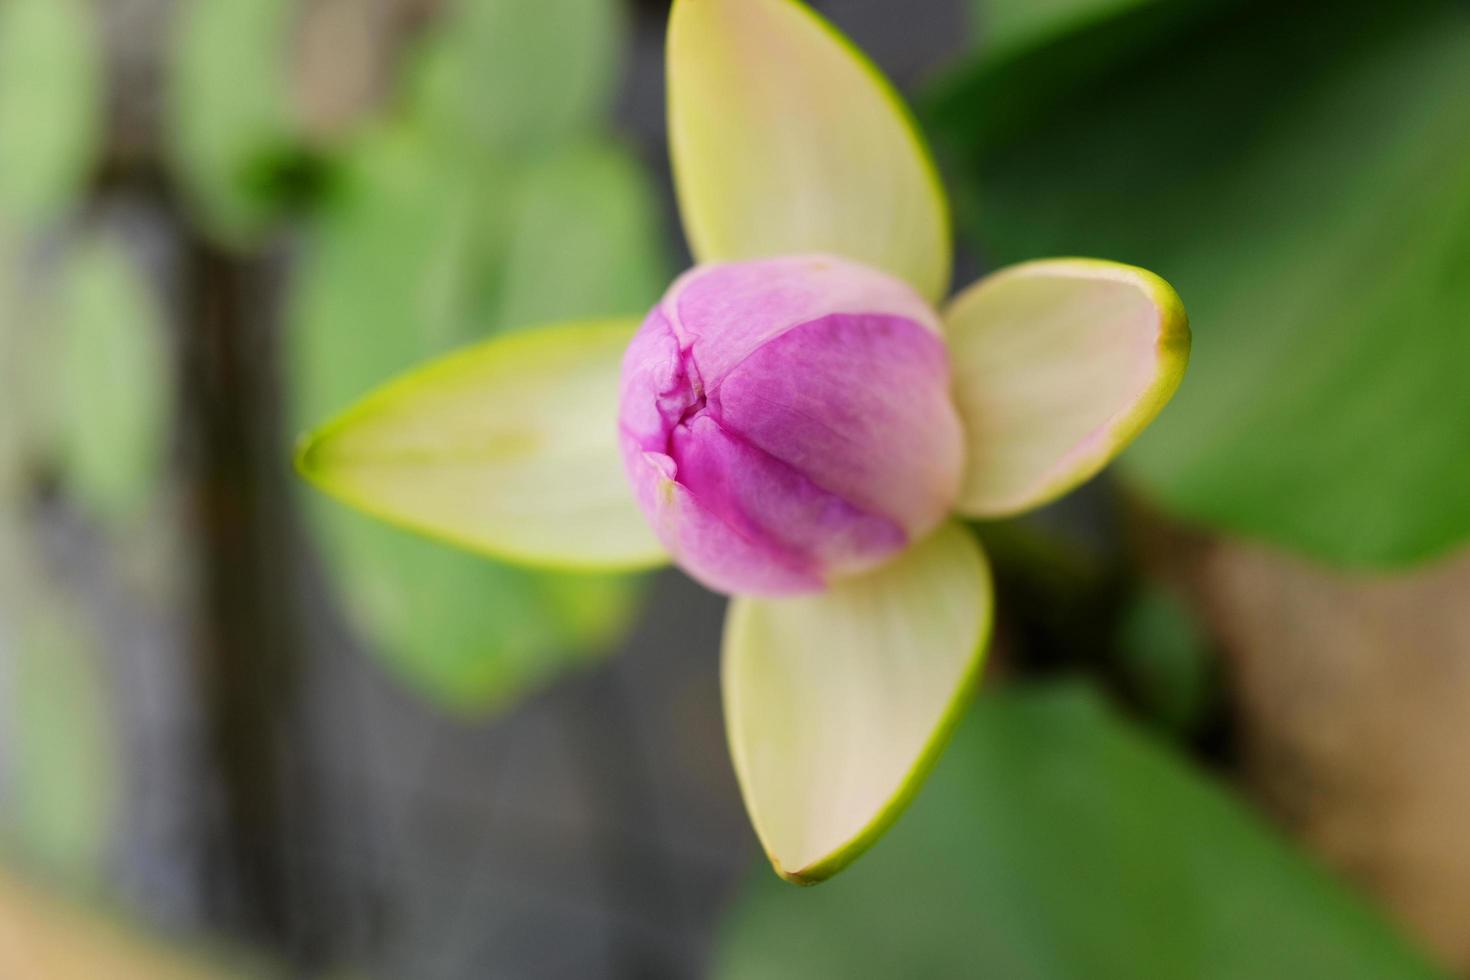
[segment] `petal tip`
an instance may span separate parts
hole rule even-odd
[[[770,859],[774,871],[782,880],[800,887],[812,887],[826,880],[828,876],[817,876],[809,868],[796,871],[790,871],[783,868],[775,858]]]
[[[293,468],[297,475],[314,484],[320,485],[320,466],[325,434],[323,430],[300,432],[295,442],[292,457]]]
[[[499,336],[438,358],[373,390],[335,418],[297,440],[292,459],[296,473],[327,496],[360,512],[442,543],[508,563],[547,570],[589,573],[645,571],[665,563],[668,558],[632,501],[614,438],[604,444],[584,436],[612,415],[622,354],[637,324],[630,318],[574,322]]]
[[[736,775],[757,835],[776,875],[801,887],[818,884],[838,874],[865,853],[894,825],[921,788],[949,740],[981,677],[993,627],[991,574],[982,550],[967,529],[950,522],[891,567],[833,590],[826,599],[818,596],[776,602],[737,598],[727,621],[723,673],[728,737]],[[903,736],[910,747],[882,767],[881,790],[843,799],[841,786],[823,775],[843,768],[789,735],[760,734],[797,720],[821,730],[824,697],[801,696],[803,691],[827,690],[826,671],[801,671],[802,652],[839,645],[850,655],[862,652],[862,638],[883,630],[852,624],[887,604],[889,614],[906,606],[916,623],[950,623],[955,628],[934,652],[948,663],[919,703],[896,701],[889,706],[895,718],[907,718],[889,733]],[[818,822],[828,824],[820,846],[779,819],[784,808],[789,818],[794,808],[818,815]],[[796,781],[770,780],[772,759],[788,768],[795,752],[806,760]],[[772,669],[779,675],[752,697],[750,688]],[[864,753],[863,747],[829,742],[826,749]],[[848,689],[875,694],[887,688],[864,683]],[[845,806],[862,820],[832,819]],[[772,617],[784,619],[787,629],[770,632]],[[763,761],[752,751],[762,739],[767,743]],[[894,607],[884,596],[898,597],[894,589],[908,594]],[[858,675],[874,679],[887,671],[867,669]],[[789,656],[768,657],[773,643]],[[746,710],[753,702],[763,706],[758,716]],[[771,754],[772,737],[780,740],[780,753]],[[880,640],[871,649],[888,649],[891,643]],[[800,641],[788,630],[803,625]],[[819,612],[834,602],[830,617]],[[938,607],[921,597],[939,597]]]
[[[801,0],[675,0],[671,7],[666,38],[667,116],[672,167],[681,220],[698,261],[736,260],[820,251],[834,252],[900,275],[936,304],[947,293],[952,272],[952,217],[940,174],[920,126],[907,102],[871,59],[823,15]]]
[[[1179,388],[1190,357],[1191,333],[1183,301],[1168,282],[1148,269],[1104,260],[1069,257],[1030,261],[1000,270],[961,293],[945,314],[953,346],[961,360],[975,358],[966,389],[958,392],[963,412],[975,427],[972,449],[983,432],[990,441],[987,467],[973,467],[958,509],[975,518],[1000,518],[1020,513],[1053,501],[1095,476],[1153,421]],[[1039,453],[996,430],[987,432],[985,419],[1002,418],[1008,410],[1015,419],[1031,422],[1091,417],[1089,425],[1054,426],[1041,434],[1049,440],[1047,453]],[[1011,350],[1026,352],[1032,363],[1003,365],[986,358],[988,347],[975,341],[998,331],[1016,338],[1023,327],[1038,337],[1048,316],[1049,347],[1013,344]],[[1035,390],[997,382],[998,370],[1015,379],[1036,366],[1052,376],[1096,380],[1101,365],[1108,366],[1102,389],[1079,382],[1064,391],[1051,384],[1054,403],[1042,401]],[[1108,322],[1087,305],[1107,283],[1122,287],[1118,293],[1133,292],[1132,315],[1113,317],[1111,332],[1098,325]],[[1108,392],[1091,413],[1053,410],[1086,391],[1090,398],[1100,391]],[[1151,314],[1145,318],[1136,313],[1145,303]],[[1104,309],[1116,302],[1103,299]]]

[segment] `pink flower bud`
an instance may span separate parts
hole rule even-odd
[[[932,529],[947,514],[958,490],[963,450],[959,419],[951,401],[949,366],[937,316],[906,283],[866,266],[828,256],[802,256],[698,267],[679,279],[647,318],[626,352],[622,369],[620,437],[624,462],[638,501],[662,541],[685,570],[713,589],[736,593],[779,594],[818,590],[832,579],[874,567]]]

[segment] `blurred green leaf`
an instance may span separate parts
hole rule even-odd
[[[658,223],[658,205],[649,182],[636,158],[618,145],[584,140],[522,173],[511,208],[506,247],[501,259],[493,322],[512,328],[550,322],[570,315],[643,314],[668,283],[668,268],[660,243],[663,232]]]
[[[1207,636],[1181,600],[1164,586],[1150,585],[1141,590],[1124,610],[1116,643],[1120,665],[1134,694],[1147,714],[1173,732],[1186,736],[1198,732],[1207,716],[1212,702],[1215,663]]]
[[[147,504],[162,470],[172,404],[170,371],[158,309],[121,243],[101,236],[82,242],[68,259],[60,283],[59,360],[56,366],[59,379],[60,461],[67,486],[83,503],[104,519],[127,520]]]
[[[976,705],[911,812],[867,858],[838,879],[811,890],[792,889],[761,868],[727,924],[715,971],[722,978],[1004,977],[1010,980],[1053,978],[1320,978],[1334,980],[1433,977],[1432,971],[1388,926],[1267,828],[1230,796],[1119,719],[1083,687],[987,695]]]
[[[169,128],[175,160],[191,198],[212,231],[226,241],[240,244],[260,232],[279,207],[274,179],[285,158],[292,154],[297,128],[291,114],[287,59],[294,6],[287,0],[198,0],[180,7],[169,82]]]
[[[640,167],[625,151],[593,135],[609,92],[618,41],[616,5],[610,0],[462,0],[426,44],[420,89],[408,115],[368,131],[346,160],[341,185],[317,225],[293,320],[291,347],[293,416],[302,428],[321,422],[378,384],[434,355],[495,332],[575,317],[644,312],[666,282],[653,196]],[[492,708],[613,645],[628,629],[641,591],[639,579],[620,576],[561,576],[514,569],[399,531],[323,500],[312,500],[313,525],[355,622],[403,676],[440,702],[464,712]]]
[[[12,703],[6,713],[11,725],[8,749],[13,767],[8,788],[13,804],[4,821],[18,838],[29,860],[36,862],[50,875],[83,886],[98,879],[115,812],[117,763],[102,678],[90,652],[93,645],[71,610],[58,608],[55,603],[32,591],[23,607],[9,609],[18,625],[13,663]]]
[[[615,92],[618,55],[623,37],[620,5],[609,0],[451,0],[443,25],[421,52],[416,91],[416,109],[445,144],[507,161],[530,157],[580,137],[599,123]]]
[[[33,448],[32,401],[22,382],[27,373],[18,369],[27,359],[29,332],[23,329],[25,308],[19,294],[20,250],[0,223],[0,384],[17,394],[11,399],[10,410],[0,415],[0,514],[10,505],[12,497],[21,491],[25,478],[25,468]]]
[[[79,0],[6,0],[0,4],[0,216],[25,229],[54,218],[74,199],[92,164],[100,139],[101,68],[96,19],[91,5]]]
[[[570,581],[548,574],[517,570],[375,522],[370,518],[324,502],[313,506],[312,516],[319,543],[345,597],[349,616],[394,672],[437,703],[464,714],[493,711],[556,677],[560,672],[604,653],[630,626],[640,591],[634,578],[590,575]]]
[[[1225,2],[1218,0],[1046,0],[1033,4],[1020,0],[972,0],[978,53],[940,88],[954,93],[937,101],[944,110],[945,136],[978,154],[1030,130],[1117,70],[1171,40]]]
[[[985,53],[992,58],[1009,56],[1081,30],[1096,26],[1138,10],[1158,5],[1162,0],[970,0],[970,6]]]
[[[991,107],[1003,109],[1018,78],[1015,65],[980,66],[937,98],[928,115],[959,176],[962,224],[995,258],[1006,262],[1053,254],[1094,254],[1151,267],[1176,285],[1189,308],[1196,337],[1190,372],[1174,401],[1124,461],[1129,475],[1181,517],[1264,538],[1337,562],[1372,565],[1405,563],[1442,553],[1470,535],[1470,455],[1463,450],[1470,405],[1461,376],[1470,345],[1470,99],[1470,8],[1444,0],[1413,0],[1397,5],[1350,3],[1326,9],[1254,3],[1224,6],[1052,104],[1031,104],[998,130],[982,122]],[[1069,45],[1038,49],[1026,73],[1068,72]]]
[[[568,147],[526,170],[484,162],[472,166],[411,125],[400,124],[375,132],[354,151],[334,205],[319,217],[290,335],[294,417],[301,428],[318,424],[378,384],[434,355],[502,329],[579,316],[643,312],[665,282],[651,193],[643,173],[623,150],[596,140]],[[638,579],[618,576],[562,576],[516,570],[397,530],[322,499],[312,499],[313,525],[354,620],[402,675],[442,703],[466,711],[495,706],[615,643],[631,622],[641,590]]]

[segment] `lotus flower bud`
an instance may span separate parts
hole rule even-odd
[[[685,571],[718,591],[773,595],[819,590],[831,580],[873,568],[939,524],[957,495],[963,451],[960,424],[950,397],[949,363],[935,313],[907,283],[865,266],[828,256],[800,256],[698,267],[678,280],[646,319],[625,353],[621,382],[620,447],[638,501],[659,537]]]

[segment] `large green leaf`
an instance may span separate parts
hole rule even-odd
[[[100,138],[101,76],[98,24],[92,5],[79,0],[7,0],[0,4],[0,217],[25,228],[52,218],[70,202],[87,174]]]
[[[971,14],[987,56],[994,58],[1012,56],[1079,31],[1104,25],[1116,19],[1158,4],[1162,0],[970,0]]]
[[[664,284],[652,200],[641,171],[624,152],[599,141],[565,148],[529,171],[485,161],[474,166],[410,124],[378,131],[354,152],[341,191],[314,231],[290,335],[293,417],[301,429],[319,425],[377,385],[433,356],[504,328],[531,326],[542,319],[641,313]],[[312,499],[313,526],[355,622],[402,675],[437,700],[466,711],[492,706],[607,647],[622,635],[636,607],[638,580],[620,576],[568,576],[521,571],[397,530],[324,499]]]
[[[1003,977],[1012,980],[1139,978],[1384,980],[1435,975],[1391,929],[1220,789],[1121,720],[1083,688],[1063,688],[985,696],[965,720],[928,786],[882,846],[839,879],[811,891],[786,888],[761,869],[733,913],[718,954],[716,975],[725,978]]]
[[[1462,375],[1470,351],[1470,101],[1457,95],[1470,89],[1470,10],[1447,0],[1414,0],[1394,5],[1355,3],[1326,8],[1252,3],[1212,12],[1122,66],[1067,90],[1067,98],[1005,112],[1017,78],[1015,65],[983,65],[938,98],[929,115],[959,173],[964,227],[1002,262],[1053,254],[1094,254],[1151,267],[1179,288],[1196,332],[1190,375],[1174,402],[1125,460],[1130,475],[1179,516],[1272,540],[1332,561],[1370,565],[1405,563],[1441,553],[1470,535],[1470,455],[1464,451],[1470,396]],[[1076,46],[1035,52],[1028,77],[1068,71],[1064,59]],[[1000,129],[983,121],[993,106],[1008,120]]]

